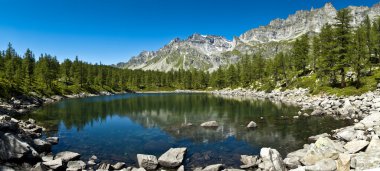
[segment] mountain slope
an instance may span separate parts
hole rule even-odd
[[[309,11],[303,10],[299,11],[285,19],[276,19],[272,21],[266,26],[262,26],[248,31],[230,41],[220,36],[194,34],[185,40],[175,39],[165,46],[157,51],[149,52],[145,51],[136,56],[131,58],[127,63],[120,63],[116,65],[122,68],[165,71],[184,69],[186,70],[193,69],[207,70],[212,72],[222,65],[232,64],[237,62],[242,54],[250,54],[260,52],[266,57],[271,57],[278,52],[290,49],[290,42],[303,34],[312,34],[319,33],[323,25],[335,23],[336,10],[331,3],[327,3],[324,7],[317,9],[313,9]],[[348,6],[354,17],[352,23],[353,26],[358,26],[364,19],[368,15],[372,20],[380,15],[380,5],[377,4],[370,8],[363,6]]]

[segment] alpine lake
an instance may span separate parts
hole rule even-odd
[[[303,144],[308,143],[308,137],[329,131],[351,124],[346,120],[336,120],[331,117],[301,117],[297,119],[292,118],[300,111],[299,107],[286,105],[281,103],[274,103],[268,100],[236,98],[228,98],[204,93],[138,93],[136,94],[124,94],[108,96],[101,96],[76,99],[66,99],[56,103],[46,105],[27,115],[24,119],[31,118],[35,119],[37,123],[47,129],[44,136],[56,136],[60,138],[59,144],[53,146],[52,152],[69,151],[80,153],[82,160],[86,161],[90,156],[95,155],[102,161],[113,162],[120,161],[125,162],[128,166],[133,165],[138,167],[136,154],[150,154],[158,157],[172,147],[186,147],[187,151],[183,162],[186,168],[193,168],[213,164],[222,163],[227,167],[239,168],[240,164],[240,155],[258,155],[262,147],[269,147],[277,149],[284,157],[289,152],[302,148]],[[213,129],[203,128],[199,124],[213,120],[217,121],[220,127]],[[258,127],[254,129],[249,129],[245,126],[251,121],[256,122]]]

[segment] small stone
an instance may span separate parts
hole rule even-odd
[[[68,169],[73,170],[80,170],[85,169],[86,165],[83,161],[79,160],[77,161],[69,161],[67,164]]]
[[[52,144],[54,144],[52,145],[58,144],[59,140],[59,138],[57,137],[49,137],[45,139],[47,140],[45,141],[47,141]]]
[[[73,160],[75,160],[80,158],[80,154],[78,153],[67,151],[63,151],[65,152],[61,152],[56,155],[54,159],[62,159],[63,162],[67,162]]]
[[[112,165],[112,168],[116,170],[119,170],[123,168],[123,166],[124,168],[126,164],[123,162],[117,162],[116,164]]]
[[[247,124],[247,128],[256,128],[257,126],[257,125],[254,121],[250,121],[248,125]]]
[[[41,163],[44,165],[50,168],[51,169],[55,169],[53,170],[61,168],[63,166],[62,159],[58,158],[58,159],[53,160]]]
[[[209,122],[205,122],[200,125],[200,126],[205,127],[218,127],[219,126],[217,122],[215,121],[207,121]]]
[[[223,166],[223,164],[213,164],[215,165],[210,165],[206,167],[203,169],[201,170],[204,171],[217,171],[221,170],[221,169]]]

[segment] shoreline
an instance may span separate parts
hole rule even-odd
[[[241,155],[242,164],[241,168],[245,169],[252,168],[267,170],[273,169],[278,170],[295,170],[299,171],[306,170],[335,170],[344,167],[360,170],[380,167],[380,142],[379,138],[380,134],[380,91],[368,92],[359,96],[340,97],[324,95],[310,95],[307,89],[297,89],[282,91],[275,91],[268,93],[243,89],[236,89],[232,90],[226,89],[225,90],[205,91],[180,90],[170,91],[135,92],[136,93],[207,93],[229,97],[244,97],[258,99],[268,99],[274,102],[279,102],[291,105],[295,105],[302,108],[299,114],[305,117],[326,115],[333,116],[339,119],[351,119],[355,121],[354,125],[349,126],[333,130],[329,133],[311,136],[309,140],[315,142],[310,144],[305,144],[303,148],[287,154],[283,159],[276,149],[266,148],[262,148],[259,156],[251,156]],[[39,106],[35,106],[25,109],[29,111],[33,110],[45,104],[54,103],[67,98],[81,98],[106,95],[122,94],[128,92],[89,94],[82,93],[77,95],[61,96],[53,96],[49,98],[42,98],[43,102]],[[36,146],[35,139],[41,144],[50,144],[50,149],[52,144],[47,140],[40,139],[44,129],[36,124],[34,120],[34,125],[29,126],[38,129],[38,132],[26,134],[22,139],[33,139],[26,143],[30,146]],[[26,121],[19,121],[13,118],[7,118],[4,115],[0,117],[0,133],[5,130],[1,124],[8,122],[14,122],[19,125],[18,132],[26,132],[31,131],[24,125],[33,124],[33,118]],[[49,154],[41,154],[42,161],[32,166],[26,167],[29,169],[44,167],[55,169],[50,166],[45,166],[56,159]],[[90,160],[83,167],[93,167],[113,169],[118,168],[106,163],[96,163],[97,159]],[[209,166],[218,170],[224,167],[222,163]],[[70,167],[67,162],[60,165],[69,169]],[[13,99],[14,104],[22,105],[23,103]],[[123,170],[135,170],[138,168],[128,167]],[[47,155],[52,160],[44,161]],[[310,110],[314,110],[309,114],[303,111]],[[352,149],[353,147],[361,145],[361,148]],[[89,165],[90,161],[95,162],[95,165]],[[119,165],[126,166],[122,162],[118,162]],[[202,168],[195,168],[195,170],[202,170]],[[75,162],[80,163],[76,158]],[[373,159],[369,163],[368,159]],[[325,153],[330,154],[326,157]],[[148,161],[152,162],[150,158]],[[182,165],[180,168],[184,169]]]

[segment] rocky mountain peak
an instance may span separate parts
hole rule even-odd
[[[337,11],[332,3],[326,3],[323,7],[315,9],[297,11],[293,14],[289,15],[286,19],[274,19],[267,25],[252,29],[244,33],[238,37],[234,37],[232,42],[221,36],[205,35],[195,33],[185,39],[175,38],[167,45],[155,52],[151,52],[145,51],[134,57],[127,63],[122,65],[127,68],[136,69],[168,71],[172,69],[176,70],[180,68],[187,69],[194,68],[204,70],[213,71],[221,65],[225,65],[237,62],[239,59],[238,53],[247,53],[262,52],[267,57],[271,57],[277,52],[289,49],[289,42],[304,34],[310,34],[319,33],[322,27],[327,23],[334,24]],[[380,2],[370,8],[363,6],[350,6],[346,8],[350,8],[353,16],[352,25],[356,26],[362,22],[367,15],[372,19],[380,16]]]

